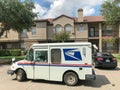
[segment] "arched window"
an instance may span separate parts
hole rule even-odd
[[[70,24],[66,24],[68,25],[65,25],[65,31],[70,33],[72,29],[72,26]]]
[[[58,33],[62,31],[62,26],[60,25],[56,25],[55,29],[56,33]]]

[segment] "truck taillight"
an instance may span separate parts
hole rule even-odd
[[[102,61],[103,59],[104,58],[99,58],[101,57],[97,58],[98,61]]]

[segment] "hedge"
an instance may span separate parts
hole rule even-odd
[[[4,50],[0,50],[0,56],[20,56],[21,54],[21,50],[19,49],[15,49],[11,50],[7,49],[2,49]]]

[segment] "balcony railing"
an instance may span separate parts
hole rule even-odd
[[[109,30],[110,31],[106,30],[104,31],[105,30],[102,31],[102,36],[118,36],[118,33],[112,30],[113,31]],[[89,35],[87,36],[92,37],[99,37],[99,32],[97,30],[96,32],[92,33],[94,32],[89,32]]]
[[[89,32],[89,37],[99,37],[99,32],[97,31],[95,32]]]
[[[102,31],[102,36],[117,36],[118,34],[118,33],[112,30],[104,30],[106,31]]]
[[[113,35],[113,31],[111,30],[107,31],[109,30],[105,30],[103,31],[102,32],[102,36],[112,36]]]

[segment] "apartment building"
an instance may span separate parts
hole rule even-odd
[[[108,51],[118,53],[119,49],[119,43],[120,33],[119,35],[120,30],[120,26],[119,24],[117,25],[111,26],[113,25],[106,25],[105,21],[103,16],[83,16],[83,9],[79,9],[78,12],[78,17],[72,17],[65,15],[61,15],[55,18],[43,19],[38,20],[34,20],[35,25],[33,26],[29,32],[28,32],[25,30],[20,34],[12,30],[8,31],[10,32],[5,32],[0,38],[0,49],[9,49],[13,48],[15,49],[19,48],[26,49],[26,50],[34,43],[44,43],[55,42],[54,38],[53,40],[53,35],[62,31],[65,31],[69,33],[70,37],[71,38],[67,41],[70,42],[85,42],[87,41],[97,45],[99,49],[99,51]]]

